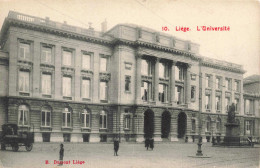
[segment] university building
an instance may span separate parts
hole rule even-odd
[[[122,141],[132,141],[143,142],[145,137],[152,137],[157,141],[177,141],[187,137],[189,141],[193,141],[197,136],[199,131],[199,93],[201,87],[202,95],[202,132],[203,141],[209,140],[213,136],[224,136],[226,130],[227,112],[230,104],[235,102],[236,110],[236,120],[239,125],[241,137],[252,136],[259,139],[259,124],[260,119],[259,106],[259,99],[254,100],[254,112],[247,114],[247,100],[253,96],[243,93],[243,76],[245,72],[241,65],[200,56],[198,44],[171,36],[143,27],[127,24],[120,24],[107,31],[105,22],[102,26],[102,32],[95,31],[91,26],[86,29],[52,21],[50,18],[40,18],[10,11],[2,26],[0,37],[0,124],[9,123],[18,124],[20,131],[33,131],[37,142],[107,142],[112,141],[114,137],[119,135]],[[201,86],[199,78],[200,73],[202,77]]]

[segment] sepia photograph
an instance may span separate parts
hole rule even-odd
[[[254,0],[109,0],[0,0],[0,168],[161,168],[260,168],[260,0]]]

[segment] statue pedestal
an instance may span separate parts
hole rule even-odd
[[[238,146],[240,143],[240,139],[239,134],[240,136],[239,124],[235,123],[227,123],[226,125],[225,123],[226,129],[226,136],[224,138],[224,144],[228,146]]]

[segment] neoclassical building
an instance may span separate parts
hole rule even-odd
[[[0,37],[1,50],[0,55],[0,124],[9,123],[17,123],[20,131],[33,131],[37,142],[111,142],[114,136],[120,136],[121,141],[133,141],[142,142],[145,137],[152,137],[157,141],[177,141],[187,137],[191,141],[197,137],[199,129],[198,119],[199,105],[199,93],[201,87],[202,97],[202,134],[204,142],[212,136],[224,136],[227,117],[227,111],[231,103],[235,103],[236,107],[237,121],[240,125],[240,137],[247,136],[245,129],[245,120],[243,90],[243,77],[244,71],[241,65],[212,59],[200,56],[199,51],[199,45],[190,41],[186,41],[172,36],[143,27],[127,24],[120,24],[107,31],[105,22],[100,33],[90,27],[86,29],[52,21],[50,18],[40,18],[10,11],[2,26]],[[259,110],[254,116],[254,125],[250,127],[253,131],[252,136],[259,137]],[[201,86],[199,80],[199,74],[202,78]]]

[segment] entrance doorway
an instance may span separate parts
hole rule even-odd
[[[161,138],[168,138],[169,136],[171,124],[171,116],[169,112],[168,111],[164,111],[162,114],[161,127]]]
[[[184,112],[180,112],[182,113],[179,113],[178,118],[178,138],[183,138],[186,132],[187,121],[187,117],[185,113]]]
[[[154,133],[154,112],[150,109],[149,109],[145,111],[144,116],[144,137],[147,138],[152,138]]]

